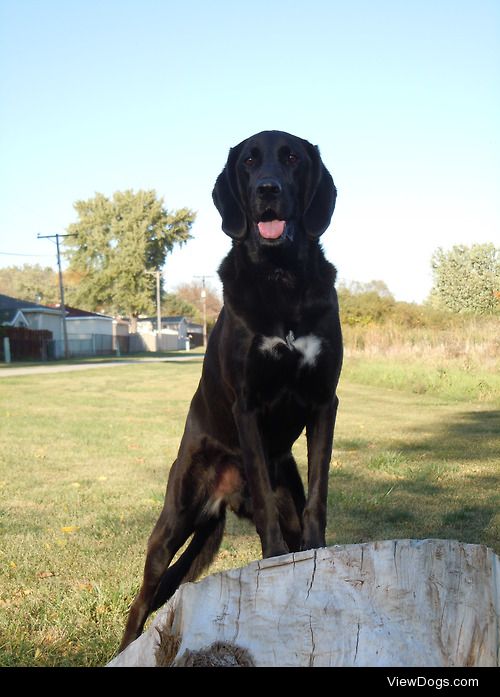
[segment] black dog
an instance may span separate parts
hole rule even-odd
[[[164,507],[149,540],[142,587],[131,608],[121,650],[142,632],[146,617],[173,594],[182,581],[193,580],[213,560],[223,536],[226,505],[239,515],[253,519],[260,538],[264,558],[325,545],[328,476],[337,406],[336,388],[342,363],[342,343],[333,266],[326,261],[318,240],[329,224],[335,206],[336,189],[315,145],[283,132],[267,131],[251,137],[230,150],[227,164],[214,185],[213,200],[222,217],[222,230],[233,238],[233,247],[218,269],[224,290],[224,306],[209,339],[201,380],[191,404],[178,456],[170,471]],[[307,499],[291,448],[305,427],[308,447]],[[192,534],[192,540],[176,562],[170,566],[173,557]]]

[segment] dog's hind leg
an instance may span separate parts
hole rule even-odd
[[[171,468],[163,509],[149,539],[142,585],[131,607],[120,649],[124,648],[139,636],[149,615],[169,598],[183,581],[192,580],[208,566],[218,551],[225,527],[225,508],[224,497],[238,485],[239,478],[234,467],[226,472],[223,467],[216,475],[216,467],[207,464],[217,459],[218,452],[204,444],[196,450],[189,446],[180,455]],[[174,557],[191,535],[191,540],[176,562],[170,566]]]
[[[177,552],[189,537],[193,530],[186,520],[186,516],[178,516],[176,520],[172,522],[172,516],[166,515],[165,506],[149,538],[147,553],[144,568],[143,579],[141,587],[131,606],[120,648],[120,652],[141,634],[146,620],[152,610],[153,599],[156,593],[162,577]]]
[[[156,610],[171,597],[182,582],[188,582],[196,579],[210,564],[216,555],[223,537],[225,526],[225,508],[215,517],[210,517],[197,527],[191,540],[186,549],[175,563],[167,569],[161,578],[152,602],[151,611]]]
[[[221,508],[217,516],[205,517],[193,529],[189,527],[178,518],[174,527],[170,527],[165,521],[162,513],[149,539],[142,586],[131,607],[120,648],[120,652],[141,634],[147,617],[171,597],[182,582],[195,579],[210,563],[217,553],[223,536],[225,524],[225,508]],[[194,533],[187,547],[175,563],[169,566],[175,554],[186,541],[192,532]]]
[[[178,457],[171,469],[163,509],[149,539],[142,585],[131,607],[120,649],[122,650],[141,633],[148,615],[168,599],[183,581],[194,580],[210,563],[217,553],[224,532],[226,503],[229,498],[238,493],[243,485],[233,453],[221,448],[218,443],[206,437],[196,441],[190,435],[181,446]],[[192,534],[192,539],[176,561],[171,565],[174,557]]]

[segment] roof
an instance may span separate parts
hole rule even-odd
[[[22,314],[20,310],[12,309],[0,309],[0,325],[8,325],[13,324],[15,320],[19,313]]]
[[[188,321],[185,316],[162,316],[161,319],[162,324],[178,324],[184,321]],[[157,321],[157,316],[152,316],[148,317],[139,317],[138,322],[152,321],[155,322]]]
[[[182,322],[183,321],[187,321],[187,318],[184,316],[162,316],[162,323],[169,324],[178,324]]]
[[[78,318],[90,318],[109,319],[111,320],[115,318],[105,314],[88,311],[83,310],[65,305],[66,315],[67,319]],[[58,304],[51,306],[59,309],[60,305]]]
[[[60,309],[57,309],[29,301],[17,299],[7,295],[0,294],[0,311],[9,310],[20,310],[24,313],[29,312],[37,312],[49,314],[60,314]]]

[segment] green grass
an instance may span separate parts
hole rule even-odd
[[[116,652],[129,604],[140,584],[146,541],[161,507],[168,469],[176,454],[190,400],[199,378],[201,364],[144,364],[78,372],[0,378],[0,666],[96,666],[105,664]],[[359,365],[347,361],[340,387],[340,404],[335,451],[330,474],[328,544],[351,543],[379,539],[440,537],[487,544],[500,553],[500,413],[494,385],[487,398],[457,387],[452,395],[431,387],[418,393],[410,380],[388,390],[380,374],[367,380]],[[260,555],[260,544],[251,525],[230,517],[223,544],[211,572],[246,564]],[[303,474],[306,467],[305,439],[301,436],[294,450]]]
[[[433,360],[412,358],[411,356],[386,358],[377,355],[373,357],[353,356],[348,358],[349,372],[351,379],[367,384],[410,391],[416,394],[432,394],[447,400],[473,400],[479,402],[492,402],[500,407],[500,366],[498,362],[483,368],[480,364],[470,366],[461,359],[442,358]]]

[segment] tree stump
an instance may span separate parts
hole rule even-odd
[[[498,666],[500,662],[500,558],[486,547],[447,540],[393,540],[330,547],[256,561],[245,567],[211,575],[198,582],[184,584],[158,613],[144,634],[108,664],[112,667],[130,666],[241,665],[292,667],[321,666],[384,666],[401,667]]]

